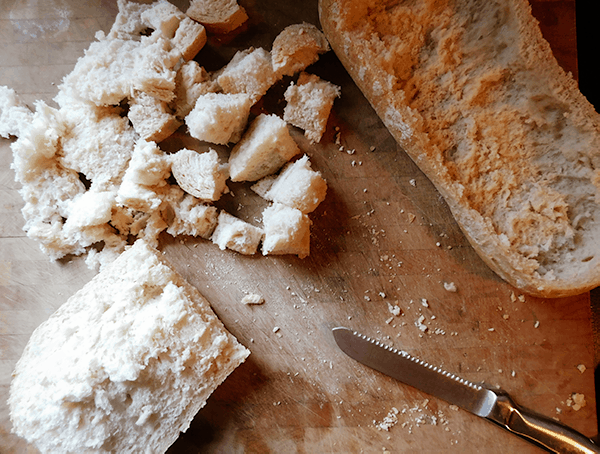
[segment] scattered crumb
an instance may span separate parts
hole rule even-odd
[[[397,304],[393,305],[388,302],[388,308],[389,312],[395,316],[398,316],[403,313],[401,309]]]
[[[412,186],[416,187],[416,180],[414,179],[410,179],[409,182]]]
[[[540,321],[538,320],[536,320],[534,324],[534,328],[538,328],[540,324]]]
[[[457,292],[457,287],[455,283],[453,282],[444,282],[443,285],[445,290],[451,292]]]
[[[574,411],[578,411],[582,408],[586,406],[585,396],[583,394],[579,393],[572,393],[570,397],[567,399],[566,404],[567,406],[571,407]]]
[[[422,315],[415,321],[415,325],[420,331],[425,332],[429,329],[428,328],[423,322],[425,321],[425,317],[426,316]]]
[[[399,411],[396,407],[392,407],[392,408],[387,415],[382,421],[378,423],[374,420],[373,422],[375,426],[378,430],[382,430],[389,431],[390,428],[397,424],[398,420],[398,415]]]
[[[241,303],[248,305],[260,305],[264,303],[265,302],[264,298],[260,295],[256,294],[247,294],[242,298]]]
[[[429,306],[427,299],[423,298],[422,297],[421,302],[422,306],[426,307],[430,307]]]
[[[276,326],[275,326],[272,331],[274,332],[272,333],[277,333],[280,329],[280,327]]]
[[[586,366],[583,364],[579,364],[577,367],[577,369],[581,372],[579,373],[584,373],[586,370]]]

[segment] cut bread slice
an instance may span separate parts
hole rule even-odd
[[[327,188],[327,184],[319,172],[312,170],[308,156],[304,155],[303,157],[292,163],[287,164],[278,176],[269,176],[259,181],[251,187],[256,193],[267,200],[283,204],[297,209],[306,214],[314,211],[321,202],[325,199]]]
[[[228,33],[236,29],[248,20],[247,14],[244,8],[239,5],[236,0],[191,0],[190,4],[186,12],[187,15],[205,26],[209,32],[216,33]]]
[[[329,49],[329,45],[323,33],[315,26],[308,23],[304,22],[299,24],[294,24],[287,27],[274,39],[271,52],[272,64],[274,70],[278,78],[286,75],[291,76],[305,69],[318,60],[320,54],[327,52]]]
[[[276,172],[293,157],[300,153],[300,149],[290,134],[286,122],[274,114],[260,114],[252,123],[241,139],[232,150],[229,160],[231,181],[254,181]]]
[[[220,162],[217,152],[211,148],[208,152],[200,153],[187,149],[182,149],[170,156],[172,160],[171,167],[172,173],[180,187],[186,192],[199,199],[209,202],[218,200],[227,189],[226,182],[228,175],[228,165]]]
[[[575,80],[560,68],[531,13],[527,0],[399,3],[385,6],[374,0],[320,0],[321,23],[332,48],[399,144],[430,179],[445,199],[457,222],[481,258],[500,276],[524,292],[543,297],[559,297],[581,293],[600,285],[600,206],[600,163],[597,151],[600,147],[600,117],[578,89]]]
[[[261,240],[263,236],[263,230],[224,211],[221,211],[218,216],[217,225],[212,235],[211,240],[222,250],[229,249],[245,255],[252,255],[256,253]]]
[[[312,142],[320,142],[321,138],[326,130],[328,120],[335,98],[339,97],[341,92],[340,87],[322,79],[316,75],[302,72],[297,80],[297,84],[291,83],[284,93],[284,97],[287,103],[284,109],[284,120],[291,124],[304,130],[307,138]]]
[[[74,295],[34,331],[14,371],[8,402],[14,431],[36,446],[43,453],[78,452],[163,453],[189,426],[196,413],[203,407],[211,394],[250,353],[225,328],[203,296],[170,267],[161,254],[142,241],[138,241]]]
[[[196,139],[212,143],[225,145],[231,142],[238,142],[246,126],[252,105],[250,97],[244,93],[233,94],[223,93],[207,93],[198,97],[194,107],[185,119],[190,135]]]
[[[310,228],[312,223],[309,217],[297,209],[279,203],[275,203],[263,210],[263,219],[264,237],[262,247],[262,251],[263,255],[280,255],[289,254],[298,255],[299,258],[304,258],[308,256],[310,252]]]

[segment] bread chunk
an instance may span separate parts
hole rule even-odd
[[[303,157],[292,163],[287,164],[283,169],[279,175],[266,177],[252,186],[253,190],[262,197],[268,200],[286,205],[297,209],[306,214],[314,211],[321,202],[325,199],[327,188],[327,184],[319,172],[312,170],[308,156],[304,155]]]
[[[399,144],[430,179],[445,199],[459,225],[481,258],[500,276],[524,292],[543,297],[560,297],[581,293],[600,285],[600,253],[597,240],[600,234],[600,172],[597,151],[600,147],[600,116],[579,91],[576,81],[559,66],[542,34],[526,0],[399,3],[385,6],[374,0],[321,0],[320,5],[321,24],[332,48]]]
[[[211,240],[222,250],[229,249],[245,255],[252,255],[256,253],[261,240],[263,236],[263,230],[232,215],[222,210],[219,214],[217,225],[212,235]]]
[[[8,402],[14,431],[32,443],[43,453],[76,452],[148,452],[163,453],[189,426],[196,413],[203,407],[211,394],[250,353],[225,328],[203,296],[170,267],[160,254],[142,241],[137,242],[75,294],[34,331],[14,371]]]
[[[263,210],[263,217],[264,237],[262,247],[262,251],[263,255],[274,255],[291,254],[298,255],[299,258],[304,258],[308,256],[310,252],[310,227],[312,223],[308,216],[297,209],[279,203],[275,203]]]
[[[242,51],[238,51],[227,65],[216,74],[218,84],[225,93],[246,93],[250,98],[253,104],[259,100],[277,80],[277,77],[272,66],[270,53],[262,48],[250,48]]]
[[[291,83],[284,93],[284,97],[287,103],[284,109],[284,120],[291,124],[304,130],[307,138],[312,142],[319,142],[326,129],[327,123],[335,98],[340,96],[341,91],[339,87],[314,75],[303,72],[300,75],[296,84]]]
[[[217,93],[207,93],[198,97],[193,109],[185,119],[190,135],[196,139],[216,144],[226,144],[239,141],[246,126],[250,112],[251,104],[250,97],[244,93],[235,94]]]
[[[228,165],[220,163],[216,150],[211,149],[207,152],[201,153],[187,149],[181,149],[171,157],[172,161],[171,167],[173,175],[182,189],[195,197],[205,201],[217,201],[227,189],[226,182],[228,175]]]
[[[161,204],[163,200],[160,189],[167,185],[166,179],[170,176],[171,161],[168,157],[154,142],[138,141],[135,146],[133,154],[118,191],[117,201],[127,207],[146,212],[157,209]]]
[[[26,127],[31,121],[33,116],[31,110],[22,102],[20,98],[14,90],[5,86],[0,86],[0,137],[7,138],[11,136],[19,136],[22,129]]]
[[[185,17],[180,23],[176,31],[175,35],[171,40],[172,46],[179,51],[183,60],[186,61],[193,59],[204,46],[207,41],[207,37],[205,28],[188,17]]]
[[[286,122],[274,114],[259,114],[253,121],[239,143],[233,148],[229,159],[230,171],[230,177],[232,181],[255,181],[274,173],[293,157],[300,153],[300,149],[290,134]]]
[[[167,103],[142,92],[136,94],[131,101],[128,116],[136,132],[146,141],[161,142],[173,134],[179,127],[181,123],[169,110]]]
[[[248,18],[247,14],[244,8],[239,5],[236,0],[192,0],[186,12],[187,15],[205,26],[209,32],[216,33],[229,33],[242,25]]]
[[[181,119],[185,118],[194,107],[199,96],[208,93],[217,92],[220,88],[217,82],[212,80],[208,72],[195,61],[191,60],[181,65],[176,75],[175,106],[174,108],[176,117]]]
[[[194,197],[186,193],[176,186],[171,186],[167,199],[172,210],[173,218],[168,220],[169,225],[166,231],[172,236],[185,235],[189,235],[206,239],[210,238],[217,224],[218,214],[217,208],[213,205],[209,205]]]
[[[329,49],[329,44],[321,31],[315,26],[308,23],[304,22],[299,24],[294,24],[287,27],[277,36],[273,42],[271,53],[273,68],[278,78],[286,75],[291,76],[305,69],[318,60],[320,54],[327,52]]]

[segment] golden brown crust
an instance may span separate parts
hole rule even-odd
[[[556,297],[581,293],[600,284],[600,251],[594,240],[600,232],[598,176],[600,140],[600,118],[580,93],[574,80],[559,67],[542,35],[526,0],[503,2],[454,1],[384,2],[369,0],[321,0],[319,5],[322,28],[333,49],[397,141],[430,179],[445,198],[454,216],[475,249],[492,269],[513,285],[529,293],[546,297]]]

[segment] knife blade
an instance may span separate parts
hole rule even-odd
[[[335,327],[332,333],[337,344],[344,353],[361,363],[426,393],[448,402],[492,422],[538,446],[550,452],[572,454],[600,454],[600,447],[582,434],[563,424],[517,405],[506,392],[469,381],[415,357],[406,352],[392,347],[345,327]]]

